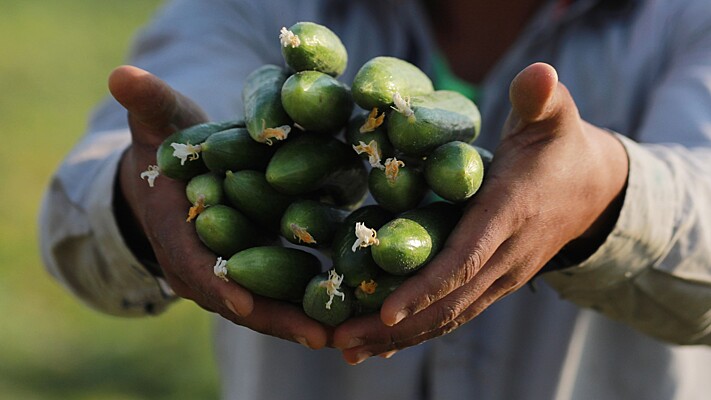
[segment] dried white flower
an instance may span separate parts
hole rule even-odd
[[[412,109],[410,105],[410,97],[404,98],[397,92],[393,94],[394,107],[392,107],[395,111],[405,116],[406,117],[410,117],[414,115],[414,111]]]
[[[216,263],[213,268],[213,271],[216,276],[223,280],[223,281],[228,282],[229,280],[227,276],[227,269],[226,267],[227,261],[222,259],[221,257],[218,257]]]
[[[300,45],[300,41],[299,37],[285,27],[281,27],[279,38],[283,47],[292,46],[290,47],[295,48]]]
[[[382,165],[381,161],[380,150],[379,152],[378,144],[375,140],[371,140],[367,145],[363,141],[359,141],[359,145],[352,145],[353,149],[355,150],[357,154],[366,153],[368,156],[368,160],[371,166],[375,168],[382,169],[386,168]]]
[[[378,245],[380,241],[376,238],[377,233],[375,229],[369,228],[362,222],[357,222],[355,226],[355,234],[357,238],[352,247],[352,251],[355,252],[359,248],[363,248],[368,247],[372,245]]]
[[[328,280],[323,281],[318,286],[326,288],[326,292],[329,296],[329,300],[325,305],[326,309],[330,310],[334,297],[337,296],[341,297],[341,301],[345,301],[345,294],[339,290],[344,276],[339,274],[333,270],[329,270]]]
[[[160,171],[158,166],[156,165],[149,165],[146,171],[141,172],[140,177],[142,179],[147,179],[149,186],[150,187],[154,187],[154,183],[156,178],[160,175]]]
[[[171,147],[174,149],[173,156],[179,158],[182,166],[187,161],[191,161],[195,160],[199,158],[199,154],[201,150],[201,145],[192,145],[189,143],[185,144],[179,143],[171,143]]]

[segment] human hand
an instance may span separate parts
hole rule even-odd
[[[609,133],[580,119],[575,103],[551,66],[539,63],[527,67],[511,82],[510,91],[512,109],[503,131],[501,141],[482,187],[467,206],[462,218],[439,255],[386,299],[379,315],[350,320],[338,327],[334,334],[334,345],[342,350],[344,358],[350,363],[358,363],[373,355],[390,356],[396,351],[447,333],[475,317],[497,300],[523,286],[564,246],[588,241],[600,242],[616,219],[627,175],[627,155],[621,143]]]
[[[159,176],[153,189],[139,176],[147,167],[156,163],[156,150],[166,136],[176,131],[204,121],[206,117],[199,107],[153,75],[136,67],[122,66],[113,71],[109,79],[109,88],[114,98],[127,109],[132,144],[123,155],[119,169],[120,192],[129,208],[137,226],[147,238],[167,281],[178,296],[192,300],[204,309],[217,313],[235,323],[263,333],[298,342],[312,348],[326,346],[327,332],[324,326],[307,317],[298,306],[253,295],[235,283],[223,281],[212,274],[217,257],[199,241],[193,225],[185,222],[185,216],[190,205],[185,196],[185,183]]]

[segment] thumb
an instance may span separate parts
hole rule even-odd
[[[168,84],[149,72],[133,66],[121,66],[112,71],[108,80],[109,89],[113,97],[123,106],[127,109],[129,121],[134,141],[153,143],[158,143],[169,134],[176,130],[188,127],[206,120],[206,115],[196,104],[172,88]]]

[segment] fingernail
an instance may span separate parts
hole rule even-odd
[[[348,343],[346,348],[348,349],[362,345],[364,343],[362,339],[358,338],[351,338]]]
[[[361,363],[373,355],[369,352],[359,352],[361,353],[357,353],[355,363],[354,361],[353,365],[356,365]]]
[[[397,351],[395,350],[380,354],[379,356],[383,358],[388,359],[392,357]]]
[[[233,313],[238,316],[242,317],[242,316],[236,309],[231,301],[227,299],[225,299],[224,302],[227,308]]]
[[[409,313],[407,310],[403,309],[404,310],[401,310],[396,314],[394,323],[392,324],[395,325],[397,324],[409,315]]]
[[[305,337],[297,336],[294,339],[299,343],[304,346],[310,349],[311,348],[306,338]]]

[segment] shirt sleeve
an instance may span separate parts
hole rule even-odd
[[[581,264],[565,269],[546,273],[542,276],[565,298],[581,306],[593,308],[614,319],[622,321],[659,339],[680,344],[711,344],[711,28],[707,3],[696,2],[701,9],[689,8],[679,14],[672,28],[671,57],[665,74],[649,100],[642,126],[633,136],[635,140],[620,136],[629,156],[629,173],[625,199],[616,226],[601,247]]]

